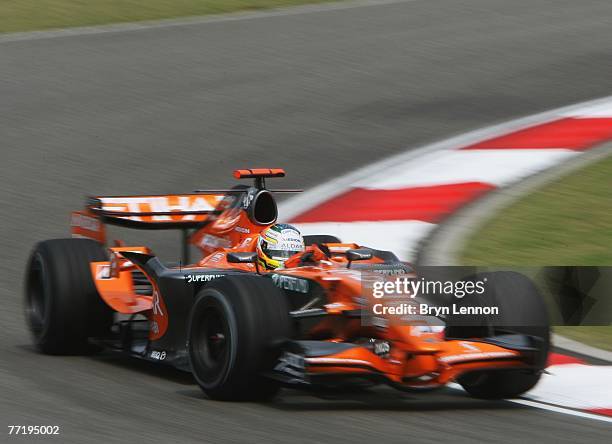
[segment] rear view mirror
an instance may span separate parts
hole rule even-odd
[[[372,258],[373,254],[371,250],[364,248],[358,249],[350,249],[345,252],[348,262],[347,268],[350,268],[352,261],[368,260]]]

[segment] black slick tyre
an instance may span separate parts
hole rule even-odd
[[[37,348],[45,354],[77,354],[88,351],[88,338],[94,336],[103,336],[109,332],[113,317],[113,312],[100,297],[91,276],[90,262],[107,260],[106,252],[100,244],[91,239],[57,239],[44,241],[37,244],[30,255],[25,275],[25,308],[26,320]]]
[[[481,281],[486,281],[485,292],[479,296],[479,306],[499,306],[500,315],[495,318],[488,318],[482,315],[457,315],[448,317],[445,332],[447,339],[478,339],[506,333],[515,333],[527,335],[533,339],[536,349],[532,368],[524,370],[495,370],[470,372],[459,377],[457,381],[471,396],[483,399],[499,399],[516,397],[535,387],[546,365],[550,344],[550,329],[547,309],[539,292],[530,279],[519,273],[508,271],[480,273],[471,279]],[[462,302],[475,305],[466,298]]]
[[[271,279],[255,275],[235,275],[217,279],[200,290],[191,312],[188,328],[188,351],[193,374],[200,387],[209,398],[227,401],[252,400],[265,400],[274,396],[280,388],[276,382],[264,376],[264,372],[271,371],[279,355],[281,346],[290,336],[291,328],[288,305],[283,292],[275,286]]]

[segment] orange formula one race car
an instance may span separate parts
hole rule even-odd
[[[271,398],[281,386],[316,389],[341,385],[386,383],[400,390],[425,390],[456,381],[472,396],[483,398],[504,398],[517,396],[535,386],[545,366],[549,347],[549,328],[544,304],[529,280],[512,272],[491,272],[477,278],[487,280],[487,291],[478,296],[483,305],[503,307],[503,313],[493,318],[481,313],[462,316],[453,311],[439,316],[407,316],[400,322],[387,313],[367,315],[369,301],[367,289],[376,278],[416,278],[414,268],[389,252],[343,242],[331,235],[303,236],[291,226],[277,223],[277,208],[274,193],[295,190],[267,190],[265,179],[285,176],[282,169],[237,170],[234,177],[255,179],[253,186],[239,185],[227,190],[206,190],[180,195],[90,197],[84,210],[71,213],[72,238],[38,242],[30,257],[25,277],[25,301],[27,320],[38,350],[50,354],[72,354],[107,348],[150,361],[169,364],[192,373],[207,397],[223,400],[250,400]],[[145,246],[130,246],[106,239],[106,224],[143,229],[177,229],[182,231],[183,257],[177,265],[164,264]],[[189,261],[189,244],[197,246],[203,255],[198,262]]]

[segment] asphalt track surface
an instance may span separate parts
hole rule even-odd
[[[246,166],[285,166],[289,175],[282,185],[308,187],[398,151],[507,119],[609,94],[612,87],[612,3],[607,1],[567,1],[417,0],[384,5],[120,32],[0,43],[0,123],[2,232],[0,410],[3,425],[60,425],[62,434],[53,441],[69,443],[106,442],[383,442],[501,441],[609,442],[611,427],[606,423],[506,403],[471,400],[456,390],[414,395],[379,389],[365,394],[319,397],[288,391],[273,404],[229,404],[205,400],[189,375],[114,356],[64,357],[38,356],[32,349],[22,321],[21,280],[28,249],[39,239],[67,236],[68,212],[82,204],[84,194],[150,193],[187,191],[197,187],[230,185],[230,170]],[[168,258],[175,254],[176,234],[145,237]],[[28,440],[8,437],[4,428],[0,442]],[[132,233],[126,239],[142,238]]]

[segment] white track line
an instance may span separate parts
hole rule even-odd
[[[609,351],[593,347],[557,334],[552,334],[552,341],[554,346],[560,349],[565,350],[583,355],[588,356],[604,361],[606,361],[612,364],[612,351]],[[612,393],[610,397],[612,400]]]
[[[612,118],[612,103],[608,102],[602,104],[590,106],[573,113],[569,112],[565,112],[561,114],[564,117],[577,117],[600,118]]]
[[[561,407],[541,402],[520,398],[522,399],[507,399],[506,401],[531,407],[551,411],[557,413],[565,414],[578,417],[595,420],[612,423],[612,417],[585,412],[569,408]],[[461,386],[457,383],[450,383],[447,387],[465,392]]]
[[[562,364],[549,366],[537,385],[524,396],[530,400],[575,409],[590,411],[598,409],[607,409],[612,407],[612,385],[608,383],[612,374],[612,366],[593,365],[574,363],[576,364]]]
[[[612,423],[612,418],[606,416],[589,413],[556,406],[534,401],[523,399],[515,399],[508,401],[515,403],[527,406],[550,411],[574,416],[588,419],[601,421],[605,422]]]

